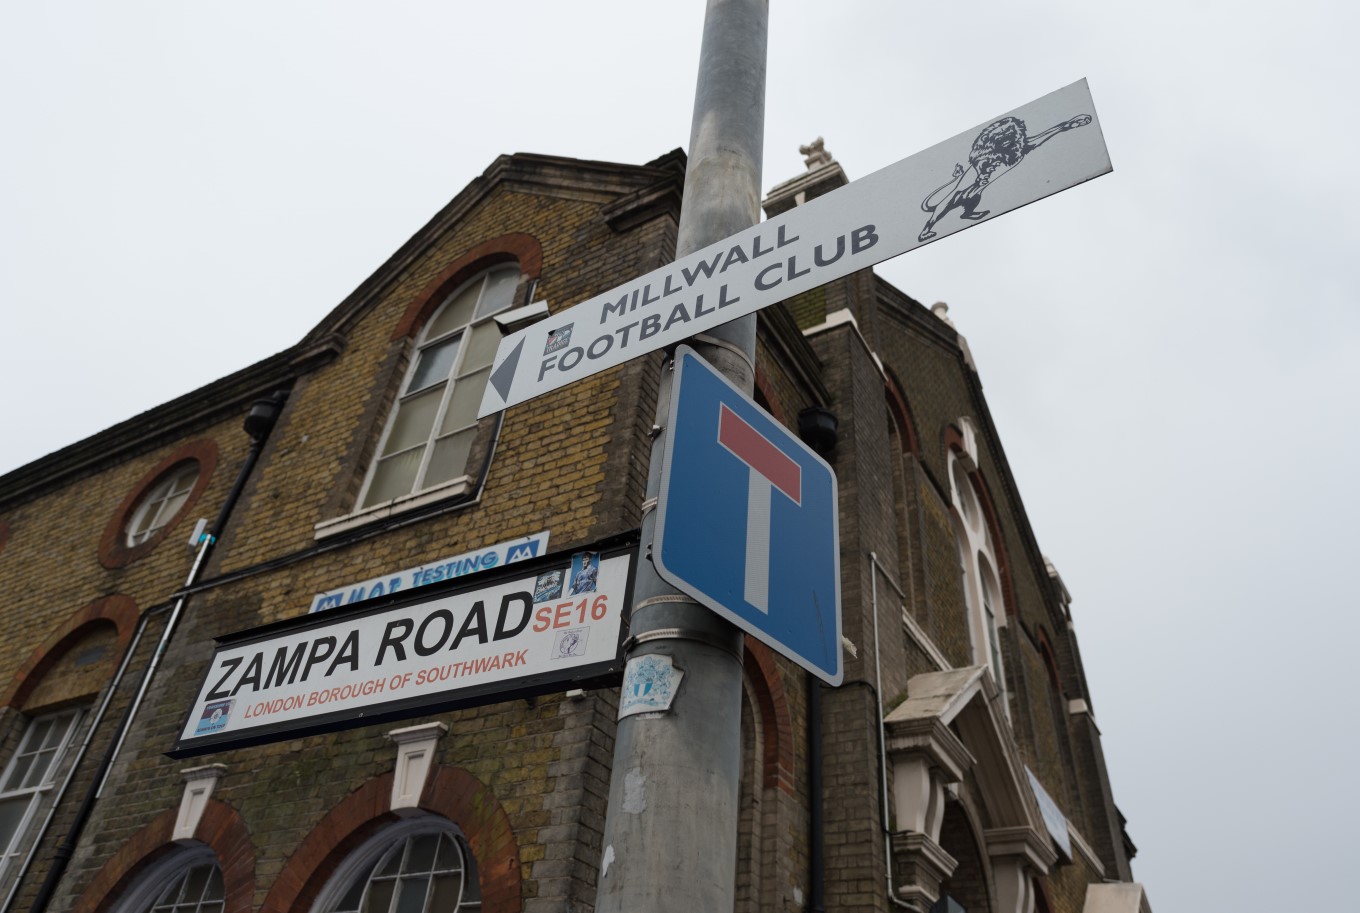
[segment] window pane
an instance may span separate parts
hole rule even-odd
[[[189,493],[198,477],[198,465],[195,460],[186,464],[180,469],[175,472],[169,487],[169,494]]]
[[[24,754],[15,757],[10,773],[3,786],[3,792],[22,787],[25,776],[32,765],[35,758],[35,754]]]
[[[154,529],[159,529],[169,523],[178,513],[187,499],[189,492],[186,490],[171,496],[162,504],[154,525]]]
[[[443,380],[448,377],[457,354],[461,337],[453,337],[443,342],[423,348],[419,353],[417,366],[406,392],[417,391]]]
[[[439,875],[434,877],[431,895],[431,901],[427,909],[427,913],[456,913],[461,892],[462,878],[458,873],[449,875]]]
[[[481,318],[505,309],[512,303],[514,292],[519,280],[519,267],[509,267],[497,270],[486,277],[486,287],[476,313],[476,318]]]
[[[472,282],[442,307],[423,333],[423,339],[436,339],[447,333],[465,326],[473,318],[473,312],[482,283]]]
[[[31,800],[29,796],[22,796],[0,801],[0,853],[7,852],[21,824],[28,805]]]
[[[377,466],[365,500],[365,506],[385,501],[410,493],[414,485],[415,477],[425,447],[419,447],[383,460]]]
[[[460,855],[452,838],[441,833],[436,861],[436,870],[445,872],[456,871],[462,869]]]
[[[427,488],[458,477],[465,473],[467,460],[475,434],[475,427],[455,434],[437,441],[425,477],[423,487]]]
[[[388,913],[391,907],[395,885],[395,881],[380,881],[372,883],[364,907],[364,913]]]
[[[489,367],[492,363],[502,337],[499,327],[494,321],[488,321],[479,325],[470,331],[471,338],[467,345],[467,350],[463,363],[460,368],[460,376],[465,375],[481,368]]]
[[[428,876],[421,876],[413,879],[403,877],[399,883],[399,893],[395,913],[422,913],[428,888]]]
[[[432,870],[439,834],[428,834],[412,838],[405,872],[410,873],[426,873]]]
[[[195,902],[202,898],[208,885],[209,877],[213,870],[211,866],[196,866],[186,875],[183,897],[185,901]]]
[[[32,788],[42,785],[48,778],[49,768],[56,755],[56,749],[52,748],[39,752],[19,788]]]
[[[32,723],[27,737],[21,750],[25,752],[32,752],[42,749],[56,726],[57,721],[55,717],[38,718]]]
[[[428,441],[445,388],[441,385],[401,402],[397,407],[398,411],[383,450],[384,457]]]
[[[445,434],[476,423],[476,416],[485,390],[489,369],[485,369],[456,382],[439,433]]]

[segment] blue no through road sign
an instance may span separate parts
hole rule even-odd
[[[685,345],[676,354],[675,373],[659,497],[657,531],[652,556],[661,576],[766,644],[833,685],[842,681],[837,482],[829,465]]]

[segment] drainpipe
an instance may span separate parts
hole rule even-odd
[[[30,913],[44,913],[75,851],[78,841],[101,794],[111,768],[125,740],[183,612],[188,596],[182,594],[175,601],[169,618],[151,659],[143,674],[137,694],[124,714],[115,737],[104,756],[76,813],[68,833],[54,854],[52,865],[30,909]],[[258,459],[264,444],[280,413],[286,393],[280,390],[269,398],[254,401],[243,426],[251,438],[250,450],[210,532],[201,537],[197,553],[183,589],[189,588],[196,582],[207,557],[223,531],[230,515]],[[11,900],[20,885],[17,879]]]
[[[901,598],[906,599],[905,593],[899,588],[879,562],[875,552],[869,552],[871,566],[871,606],[873,626],[876,684],[876,692],[879,705],[877,709],[879,724],[879,762],[881,779],[882,815],[882,827],[884,835],[887,893],[889,902],[899,908],[919,913],[914,905],[902,900],[896,896],[894,884],[891,839],[889,798],[887,778],[886,731],[882,702],[881,654],[879,640],[877,581],[881,573]]]
[[[807,685],[808,717],[807,723],[809,802],[810,806],[809,861],[809,897],[806,908],[807,913],[825,913],[824,809],[823,800],[822,707],[822,685],[814,675],[806,674]]]

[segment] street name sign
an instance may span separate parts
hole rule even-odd
[[[632,533],[574,553],[560,553],[439,584],[424,585],[413,592],[312,613],[217,639],[217,648],[170,757],[178,758],[395,720],[591,684],[617,683],[624,665],[622,633],[631,595],[637,536]]]
[[[509,335],[501,341],[479,411],[480,418],[710,329],[1113,170],[1085,80],[1081,80],[937,145]]]
[[[653,560],[660,576],[761,641],[834,686],[842,681],[839,551],[836,478],[829,465],[690,348],[678,347],[659,492]]]

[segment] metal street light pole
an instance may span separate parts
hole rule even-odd
[[[659,577],[650,560],[642,560],[636,576],[628,662],[653,654],[665,655],[684,676],[668,711],[627,716],[618,723],[596,905],[597,913],[685,913],[732,910],[734,902],[739,779],[742,633]],[[676,253],[677,259],[758,223],[760,211],[768,0],[707,0],[686,178]],[[690,345],[748,394],[754,387],[756,318],[753,313],[689,340]],[[648,481],[648,506],[656,505],[671,389],[669,364],[661,385]],[[648,552],[655,533],[655,510],[645,512],[641,539]]]

